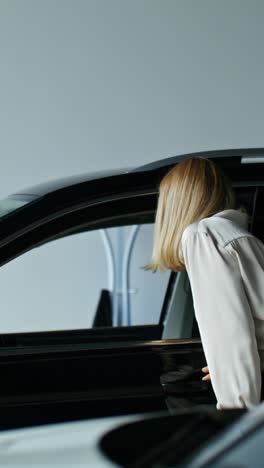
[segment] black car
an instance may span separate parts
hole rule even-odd
[[[160,279],[142,268],[148,259],[142,247],[138,250],[137,276],[140,280],[140,291],[147,291],[135,314],[131,305],[133,292],[129,275],[135,245],[139,229],[145,229],[150,239],[156,208],[159,182],[166,172],[180,160],[197,154],[167,158],[135,169],[78,176],[43,184],[20,192],[9,197],[0,204],[0,305],[2,321],[1,331],[0,368],[1,381],[0,390],[1,430],[6,429],[106,416],[158,411],[172,412],[179,408],[215,407],[215,398],[210,384],[202,381],[201,367],[206,364],[193,309],[191,291],[186,273],[169,273]],[[70,282],[61,285],[54,266],[42,277],[46,246],[54,245],[61,246],[59,259],[65,258],[67,239],[88,234],[100,233],[105,247],[107,262],[102,269],[110,269],[110,280],[94,297],[93,266],[91,261],[91,288],[83,288],[83,297],[89,304],[89,294],[93,299],[94,309],[89,311],[89,319],[79,317],[75,306],[76,298]],[[264,149],[236,149],[198,153],[217,162],[231,179],[239,201],[250,213],[250,229],[259,239],[264,239],[263,205],[264,183]],[[115,258],[113,244],[109,238],[109,229],[125,229],[127,242],[121,254]],[[30,259],[26,266],[34,265],[33,285],[24,281],[24,261]],[[53,292],[59,295],[68,294],[69,311],[61,310]],[[75,253],[71,251],[73,262],[64,266],[74,277],[77,266]],[[11,281],[13,294],[8,296],[1,306],[1,301]],[[30,326],[31,320],[43,324],[41,330]],[[19,305],[19,311],[11,307],[14,297]],[[54,316],[54,322],[45,322],[45,309],[48,317]],[[51,277],[52,294],[47,288],[46,281]],[[34,310],[27,312],[32,298]],[[86,241],[83,251],[85,257]],[[89,255],[85,261],[89,264]]]

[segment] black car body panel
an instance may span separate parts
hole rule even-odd
[[[29,347],[24,339],[24,349],[5,348],[5,353],[0,352],[0,366],[3,382],[0,393],[1,429],[7,428],[93,417],[163,410],[167,408],[166,399],[171,392],[175,398],[192,406],[214,403],[212,391],[206,383],[200,382],[201,372],[198,379],[190,373],[180,371],[185,368],[200,368],[204,359],[199,340],[195,342],[190,340],[155,341],[135,340],[129,344],[129,340],[123,342],[109,341],[96,346],[94,342],[90,345],[88,335],[84,344],[41,345],[39,342],[37,347]],[[173,370],[174,377],[178,370],[180,378],[173,385],[163,388],[159,377]]]

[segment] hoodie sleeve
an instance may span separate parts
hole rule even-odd
[[[193,297],[195,313],[199,328],[204,351],[211,378],[211,383],[217,399],[217,409],[238,408],[250,408],[259,403],[261,387],[261,372],[260,361],[256,339],[254,322],[241,275],[238,260],[224,247],[217,245],[212,237],[207,232],[194,232],[185,238],[182,245],[185,264],[190,281]]]

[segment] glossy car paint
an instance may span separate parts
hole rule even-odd
[[[109,459],[100,449],[98,441],[102,434],[112,429],[125,422],[132,422],[138,417],[134,416],[118,416],[120,417],[103,418],[86,421],[51,425],[34,428],[5,431],[0,433],[0,466],[12,468],[25,467],[38,467],[38,468],[62,466],[66,468],[85,468],[89,467],[98,468],[107,468],[116,467],[117,465]]]

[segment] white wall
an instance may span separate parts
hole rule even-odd
[[[211,149],[264,146],[264,64],[263,57],[264,29],[264,0],[26,0],[0,0],[0,156],[1,160],[0,181],[0,197],[20,188],[54,178],[98,169],[138,165],[176,154]]]
[[[264,145],[264,67],[263,54],[264,32],[263,24],[264,0],[22,0],[0,0],[0,155],[1,159],[0,182],[0,194],[4,195],[25,186],[52,178],[96,169],[135,165],[176,154],[207,149]]]

